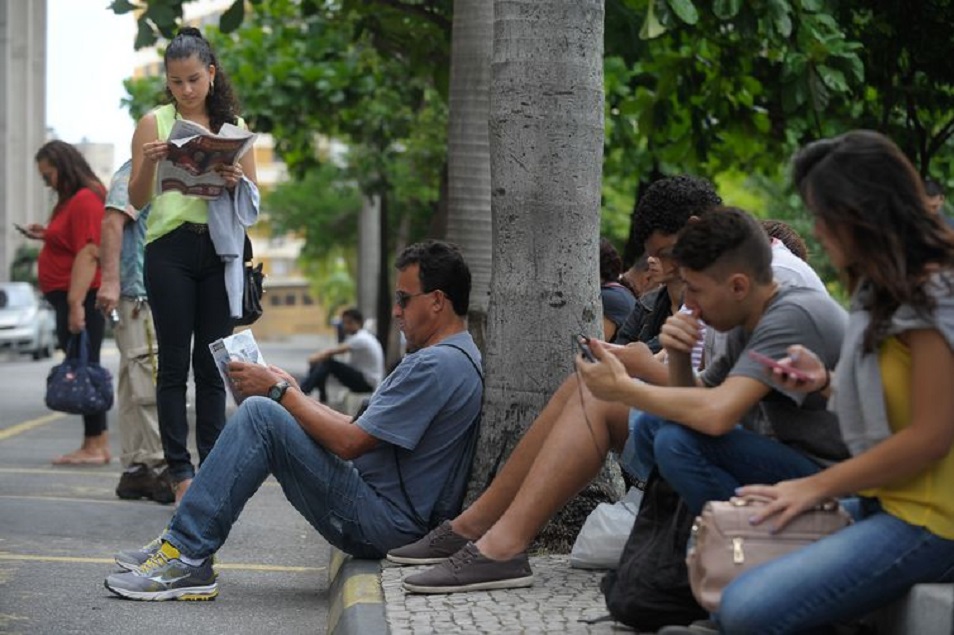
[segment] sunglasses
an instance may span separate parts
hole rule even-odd
[[[405,309],[413,298],[439,291],[435,289],[431,291],[412,294],[407,293],[403,291],[396,291],[394,297],[394,302],[401,310]]]

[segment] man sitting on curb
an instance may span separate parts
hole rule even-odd
[[[467,450],[479,415],[482,396],[479,353],[465,326],[470,290],[470,272],[456,246],[434,241],[410,246],[395,260],[398,271],[393,314],[405,336],[409,353],[372,396],[368,408],[355,421],[303,395],[289,375],[280,369],[232,361],[229,376],[247,397],[223,431],[160,539],[140,550],[117,554],[117,564],[131,571],[109,576],[104,585],[117,595],[138,600],[207,599],[217,596],[217,584],[211,561],[245,505],[268,475],[274,474],[292,505],[333,545],[356,557],[379,558],[389,549],[422,536],[428,529],[426,518],[450,496],[460,504],[466,486],[459,467],[471,459]]]
[[[847,455],[833,417],[825,411],[825,400],[779,392],[762,366],[748,358],[750,349],[774,357],[784,357],[787,346],[808,339],[830,367],[835,364],[847,315],[827,294],[813,289],[779,286],[772,278],[771,253],[767,236],[755,220],[742,211],[718,209],[683,229],[673,252],[687,286],[686,303],[694,314],[676,314],[663,325],[663,343],[669,353],[670,386],[657,386],[631,380],[620,362],[595,340],[592,344],[601,362],[589,365],[577,359],[577,367],[584,379],[596,387],[599,401],[587,388],[580,399],[551,400],[527,432],[489,488],[467,510],[418,541],[389,553],[389,560],[407,564],[441,563],[404,579],[406,591],[435,593],[528,586],[534,581],[525,549],[547,520],[598,473],[609,448],[621,453],[629,440],[627,417],[630,406],[679,423],[670,426],[687,432],[674,440],[692,453],[671,460],[687,464],[673,484],[692,506],[701,498],[728,499],[739,484],[777,481],[819,471],[822,460],[839,460]],[[689,352],[697,340],[699,319],[719,330],[733,332],[727,356],[710,365],[698,381],[690,370]],[[736,422],[755,405],[761,403],[782,442],[741,429]]]
[[[345,337],[344,341],[337,346],[320,351],[310,356],[308,360],[310,365],[307,377],[301,384],[301,391],[308,396],[317,387],[320,403],[327,403],[326,382],[329,376],[336,378],[344,387],[353,392],[362,393],[372,392],[382,380],[384,373],[384,354],[380,342],[369,332],[363,328],[364,318],[361,312],[356,308],[348,308],[341,313],[341,322]],[[338,360],[335,355],[350,354],[349,364]]]

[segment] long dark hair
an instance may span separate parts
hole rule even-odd
[[[37,152],[35,156],[35,161],[44,160],[57,170],[56,189],[58,198],[53,213],[58,212],[62,205],[76,194],[82,188],[90,188],[100,199],[105,200],[105,187],[102,182],[95,174],[86,160],[74,146],[61,140],[52,140],[43,145]]]
[[[216,70],[214,85],[210,89],[205,102],[209,117],[211,132],[218,132],[223,123],[237,124],[239,106],[227,75],[217,59],[209,43],[195,27],[183,27],[171,41],[164,54],[164,62],[167,69],[170,60],[186,59],[194,55],[207,67],[214,66]],[[167,85],[166,94],[173,104],[174,98]]]
[[[891,140],[877,132],[858,130],[837,137],[811,143],[796,154],[793,163],[793,178],[801,196],[812,213],[834,232],[843,248],[842,239],[851,236],[852,259],[845,272],[850,290],[854,291],[862,280],[871,284],[873,292],[866,307],[872,318],[863,342],[869,353],[883,337],[892,316],[900,305],[907,304],[926,312],[934,308],[934,301],[925,291],[923,285],[930,266],[954,267],[954,232],[947,228],[942,218],[928,211],[922,181],[912,164]]]

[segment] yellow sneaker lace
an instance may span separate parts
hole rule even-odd
[[[143,563],[139,568],[139,573],[143,575],[150,573],[158,568],[166,565],[170,559],[177,558],[179,554],[177,549],[169,543],[163,542],[159,550]]]

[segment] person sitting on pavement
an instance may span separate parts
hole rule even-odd
[[[397,278],[393,314],[405,336],[409,352],[373,395],[366,410],[354,420],[304,395],[289,374],[277,368],[242,362],[230,362],[229,375],[246,398],[223,432],[160,539],[139,550],[117,553],[116,563],[130,571],[109,576],[104,585],[115,594],[137,600],[204,599],[217,596],[217,582],[211,559],[226,539],[241,510],[270,473],[276,477],[290,502],[330,544],[356,557],[375,558],[424,534],[433,509],[448,495],[460,505],[465,489],[467,452],[480,412],[482,393],[480,354],[465,326],[472,277],[456,245],[431,240],[408,247],[396,258]]]
[[[606,340],[611,341],[619,327],[627,318],[635,308],[636,298],[629,290],[618,281],[622,267],[622,261],[616,249],[608,239],[602,238],[600,242],[600,293],[603,312],[603,333]]]
[[[669,435],[671,440],[692,451],[693,460],[677,459],[672,483],[692,508],[700,509],[702,499],[728,499],[740,484],[776,481],[821,470],[820,460],[835,461],[847,455],[832,415],[826,414],[824,398],[776,390],[764,368],[747,355],[749,349],[776,356],[797,341],[808,339],[830,365],[835,363],[846,319],[844,311],[826,294],[810,289],[780,286],[772,279],[769,240],[755,220],[742,211],[719,209],[686,226],[672,252],[687,283],[685,300],[694,313],[672,315],[663,327],[663,343],[669,352],[670,386],[657,386],[631,379],[622,363],[595,339],[590,342],[600,361],[592,364],[577,359],[580,392],[559,391],[538,416],[486,491],[467,509],[420,540],[388,553],[388,559],[403,564],[440,563],[403,581],[409,592],[438,593],[530,586],[534,581],[525,549],[545,523],[598,473],[610,448],[619,453],[629,442],[629,405],[673,421],[672,428],[685,433]],[[714,328],[734,332],[728,356],[711,364],[698,381],[690,369],[689,351],[696,343],[700,318]],[[768,410],[779,441],[739,429],[737,420],[759,402]],[[719,446],[728,450],[726,461],[718,454],[701,453]]]
[[[310,366],[308,374],[300,386],[302,392],[308,395],[317,387],[320,403],[327,403],[326,383],[329,376],[336,378],[346,389],[358,393],[371,393],[377,386],[384,376],[384,354],[381,344],[370,332],[363,328],[364,318],[360,311],[355,307],[344,310],[341,314],[341,323],[345,338],[339,345],[317,352],[308,358]],[[337,360],[335,356],[347,353],[351,356],[348,363]]]
[[[120,357],[117,379],[116,397],[122,454],[121,459],[124,470],[116,490],[117,496],[122,499],[148,498],[163,504],[173,503],[174,497],[171,482],[163,470],[165,463],[158,423],[155,382],[157,369],[156,338],[143,279],[144,241],[149,205],[140,213],[129,204],[128,185],[131,169],[131,160],[120,167],[112,178],[106,199],[100,250],[101,284],[96,296],[97,307],[106,315],[115,314],[118,319],[113,325],[113,333]]]
[[[809,144],[794,157],[794,182],[814,219],[816,232],[833,265],[844,273],[852,293],[849,326],[837,368],[809,345],[790,346],[780,363],[802,371],[808,377],[799,381],[782,369],[773,374],[784,392],[827,392],[853,458],[813,475],[768,485],[744,486],[738,494],[763,497],[771,501],[750,520],[780,529],[800,513],[833,498],[860,493],[853,524],[812,544],[743,573],[724,589],[715,623],[723,633],[817,633],[833,624],[846,622],[899,599],[916,583],[954,583],[954,424],[954,397],[949,384],[954,371],[954,238],[938,215],[927,208],[917,171],[894,143],[877,132],[858,131]],[[669,626],[659,632],[674,635],[697,631]]]

